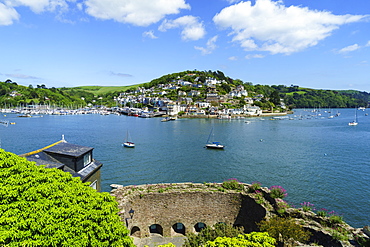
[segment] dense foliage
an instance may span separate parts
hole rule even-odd
[[[277,216],[262,221],[258,223],[260,230],[268,232],[270,236],[282,242],[287,242],[290,238],[303,243],[309,240],[311,233],[305,230],[304,230],[302,226],[297,224],[293,219],[288,218],[284,218]]]
[[[293,108],[320,108],[318,107],[327,108],[350,108],[362,106],[366,108],[370,99],[370,94],[365,92],[351,91],[343,91],[323,90],[301,89],[296,89],[297,91],[286,93],[283,96],[286,104]],[[280,93],[284,92],[289,88],[285,88],[279,87],[283,89]]]
[[[249,234],[241,234],[236,237],[231,238],[227,237],[219,237],[217,238],[213,241],[207,241],[207,243],[203,246],[208,247],[223,247],[221,246],[228,247],[274,247],[276,242],[275,238],[270,237],[268,233],[266,232],[253,232]]]
[[[196,71],[198,70],[191,71],[187,70],[189,71],[184,71],[182,72],[169,74],[153,80],[143,85],[145,88],[149,88],[157,86],[160,84],[167,84],[171,83],[175,80],[181,79],[185,81],[191,82],[195,82],[196,79],[200,82],[204,83],[205,82],[207,78],[212,78],[229,83],[233,83],[234,80],[229,77],[226,77],[223,72],[219,71]],[[240,84],[240,80],[236,80],[236,82]]]
[[[242,227],[234,227],[230,225],[219,223],[220,224],[215,224],[213,227],[207,226],[201,230],[198,234],[191,233],[187,234],[187,238],[183,246],[186,247],[196,247],[201,246],[207,243],[207,241],[213,241],[218,237],[224,237],[233,238],[238,236],[239,235],[244,233]]]
[[[244,188],[243,184],[239,182],[236,178],[233,178],[229,179],[225,181],[223,181],[222,186],[224,188],[230,190],[242,190]]]
[[[132,240],[128,235],[128,231],[120,220],[116,201],[107,193],[98,193],[86,184],[82,183],[79,178],[73,178],[70,174],[57,169],[49,169],[38,166],[16,155],[0,149],[0,246],[129,246],[133,246]]]
[[[122,92],[128,92],[133,93],[138,87],[151,88],[156,88],[160,91],[159,85],[175,83],[178,79],[196,84],[203,83],[209,78],[217,79],[223,83],[216,85],[217,92],[221,95],[227,94],[239,85],[243,85],[249,96],[253,98],[263,96],[262,98],[254,101],[254,105],[261,107],[263,109],[269,109],[279,107],[282,98],[287,108],[340,108],[367,107],[370,100],[370,94],[366,92],[362,92],[353,90],[319,90],[304,88],[294,85],[289,86],[279,85],[254,85],[250,82],[244,82],[239,79],[233,79],[227,76],[222,71],[205,71],[190,70],[181,72],[169,74],[155,79],[147,83],[123,87],[102,87],[98,86],[65,88],[48,88],[44,85],[37,85],[37,89],[31,85],[27,87],[18,85],[10,80],[4,82],[0,82],[0,106],[13,106],[39,104],[53,105],[61,107],[107,106],[120,106],[116,100]],[[178,100],[180,91],[188,93],[193,90],[199,92],[199,94],[192,96],[193,101],[205,100],[208,88],[204,87],[195,88],[187,85],[177,89],[166,90],[166,97],[172,100]],[[224,102],[226,105],[230,104],[230,108],[244,106],[244,96],[232,103]]]
[[[32,105],[48,105],[60,107],[68,107],[77,106],[81,107],[86,105],[86,101],[81,98],[89,99],[95,96],[91,93],[80,91],[74,90],[69,93],[64,93],[63,89],[53,88],[48,89],[45,85],[37,85],[37,88],[35,88],[31,85],[27,87],[25,86],[18,85],[10,80],[5,81],[7,82],[0,82],[0,106],[5,107],[14,107]]]

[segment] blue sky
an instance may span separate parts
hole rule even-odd
[[[267,0],[240,1],[234,0],[0,0],[0,82],[9,79],[25,86],[44,84],[48,87],[68,87],[88,85],[115,86],[130,85],[148,82],[163,75],[188,70],[220,70],[231,78],[263,85],[297,85],[310,88],[339,90],[350,89],[370,92],[370,0],[287,0],[283,1]]]

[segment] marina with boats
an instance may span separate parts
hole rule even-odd
[[[94,147],[94,157],[104,164],[102,171],[102,191],[110,191],[110,184],[116,183],[124,185],[187,182],[220,182],[230,178],[237,178],[243,182],[258,181],[266,186],[281,185],[289,191],[288,201],[297,204],[304,201],[309,201],[319,207],[325,207],[343,214],[346,221],[354,226],[361,227],[365,224],[369,212],[363,208],[368,198],[363,196],[368,180],[367,175],[370,171],[368,155],[368,139],[370,131],[370,118],[365,115],[369,110],[357,110],[358,126],[347,126],[354,118],[354,108],[329,110],[299,109],[281,119],[270,120],[275,116],[224,119],[210,118],[182,118],[162,124],[161,118],[143,118],[113,114],[107,115],[93,114],[65,115],[48,115],[19,118],[17,114],[0,114],[0,120],[17,123],[6,127],[0,126],[1,147],[7,151],[20,154],[59,139],[63,133],[71,143]],[[212,127],[215,139],[210,141],[219,142],[226,147],[221,151],[204,148]],[[135,143],[135,148],[125,148],[121,145],[126,140],[127,130],[132,138],[131,142]],[[329,118],[330,115],[335,115],[338,110],[341,116]]]

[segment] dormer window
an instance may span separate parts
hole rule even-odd
[[[84,155],[84,167],[85,167],[91,163],[91,153],[88,153]]]

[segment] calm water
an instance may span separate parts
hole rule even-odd
[[[237,120],[197,119],[184,119],[168,122],[161,122],[159,118],[148,119],[113,115],[106,116],[96,115],[56,116],[19,118],[14,115],[0,116],[0,120],[9,120],[17,123],[8,127],[0,126],[0,136],[2,148],[13,153],[20,154],[35,150],[60,140],[63,133],[67,142],[94,147],[94,158],[103,163],[102,174],[103,191],[109,191],[112,183],[127,185],[169,182],[219,182],[231,178],[236,178],[245,183],[261,182],[263,186],[282,185],[288,192],[287,200],[297,206],[308,200],[318,208],[326,208],[342,214],[345,220],[355,228],[370,224],[370,177],[369,143],[370,133],[370,116],[364,116],[367,111],[358,111],[359,126],[347,126],[354,118],[355,109],[340,109],[341,116],[329,119],[329,114],[321,111],[322,117],[316,118],[297,120],[299,115],[314,114],[300,109],[295,112],[296,120],[277,120],[273,121],[268,118],[256,118]],[[203,147],[213,126],[215,138],[227,146],[224,150],[208,150]],[[127,129],[136,145],[134,149],[123,148],[121,144],[125,137]]]

